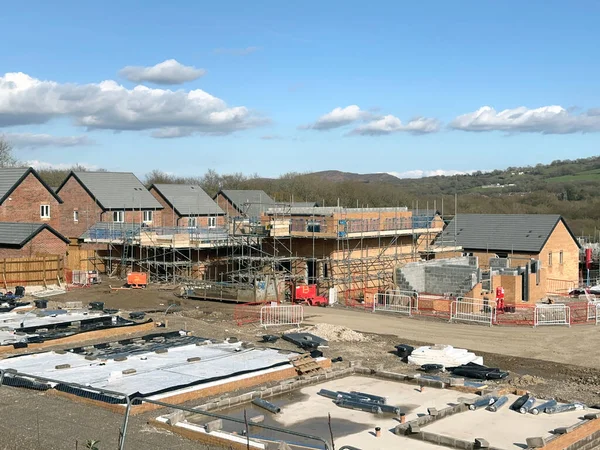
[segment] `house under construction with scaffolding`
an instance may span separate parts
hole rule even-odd
[[[77,211],[78,222],[94,222],[77,237],[81,246],[95,250],[92,260],[97,269],[110,275],[123,277],[129,271],[142,271],[148,274],[151,281],[188,285],[190,295],[244,301],[272,298],[280,299],[296,285],[315,284],[321,293],[333,288],[360,299],[393,286],[394,268],[398,265],[421,259],[428,251],[445,224],[435,210],[413,210],[406,207],[384,208],[362,208],[297,206],[289,202],[277,203],[262,191],[222,191],[212,200],[197,186],[156,185],[149,192],[132,174],[107,173],[71,174],[61,190],[67,204]],[[82,218],[84,210],[94,213]],[[69,199],[69,191],[77,193]]]

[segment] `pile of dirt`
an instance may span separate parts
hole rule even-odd
[[[330,342],[361,342],[368,341],[369,337],[346,327],[323,323],[318,324],[313,326],[302,328],[298,330],[291,330],[288,332],[305,332],[313,334]]]
[[[540,384],[545,383],[544,379],[540,377],[531,375],[524,375],[514,379],[510,381],[510,384],[516,387],[525,387],[532,386]]]

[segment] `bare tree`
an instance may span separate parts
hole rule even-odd
[[[2,136],[0,136],[0,167],[12,167],[16,165],[17,161],[12,152],[13,148],[9,141]]]

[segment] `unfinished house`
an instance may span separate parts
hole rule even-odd
[[[288,280],[296,284],[316,284],[322,294],[332,288],[359,301],[363,301],[377,292],[393,286],[393,268],[401,261],[413,261],[420,258],[420,252],[428,247],[443,227],[443,222],[438,214],[417,216],[406,208],[289,207],[282,206],[267,209],[261,220],[260,236],[256,234],[254,243],[241,248],[240,253],[235,255],[236,266],[228,268],[230,276],[251,276],[252,271],[259,273],[267,271],[280,272]],[[241,230],[241,236],[251,236],[255,229]]]
[[[162,226],[161,214],[163,207],[133,173],[115,172],[71,172],[57,189],[57,193],[64,201],[62,212],[61,232],[71,238],[79,238],[86,231],[92,229],[91,233],[95,233],[104,236],[106,240],[111,240],[111,234],[121,234],[130,229],[135,233],[141,226]]]
[[[520,289],[522,297],[527,298],[528,287],[527,282],[531,274],[543,272],[546,279],[542,291],[550,293],[565,293],[577,284],[579,279],[579,243],[563,218],[558,215],[530,215],[458,214],[448,225],[435,242],[434,247],[439,251],[446,247],[461,246],[463,255],[477,257],[480,267],[488,272],[497,269],[508,269],[515,270],[523,276]],[[437,256],[457,255],[453,248],[449,253],[440,252]],[[535,283],[540,283],[538,274]]]
[[[48,255],[59,256],[65,256],[70,241],[48,224],[38,223],[12,222],[0,222],[0,258],[30,258],[36,256],[44,256]]]
[[[56,229],[61,229],[61,214],[62,200],[41,178],[33,168],[0,168],[0,222],[24,222],[42,224],[47,224]]]
[[[193,185],[173,184],[154,184],[149,189],[150,192],[163,207],[162,216],[162,225],[166,227],[209,228],[223,227],[226,221],[225,212],[217,205],[215,201],[208,196],[200,186]]]
[[[214,199],[218,205],[231,218],[240,217],[251,219],[255,221],[259,221],[261,216],[270,208],[276,206],[276,202],[262,190],[237,190],[225,189],[218,192]]]

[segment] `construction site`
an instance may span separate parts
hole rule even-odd
[[[600,302],[582,275],[594,264],[594,253],[583,248],[562,217],[555,215],[494,215],[458,214],[448,217],[436,207],[351,208],[268,202],[262,192],[223,191],[214,201],[203,196],[204,207],[193,211],[191,201],[177,203],[169,193],[185,195],[200,203],[196,187],[155,186],[173,207],[171,214],[147,208],[123,212],[107,210],[108,199],[94,200],[109,212],[108,219],[72,227],[66,269],[58,256],[50,272],[44,265],[41,285],[14,286],[14,271],[6,271],[0,326],[0,388],[3,398],[0,442],[8,449],[119,448],[291,449],[360,450],[398,448],[425,449],[591,449],[600,447],[600,380],[597,361],[587,356],[599,341]],[[92,207],[85,205],[76,211],[79,223]]]

